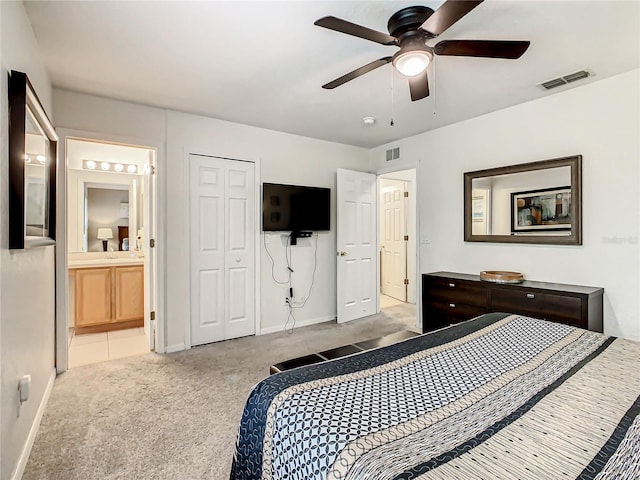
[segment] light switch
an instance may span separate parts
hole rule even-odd
[[[29,398],[30,393],[31,375],[25,375],[20,379],[18,388],[19,392],[19,397],[20,403],[26,402]]]

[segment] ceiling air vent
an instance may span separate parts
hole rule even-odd
[[[400,157],[400,152],[399,147],[395,147],[395,148],[387,150],[386,151],[386,161],[390,161],[399,159]]]
[[[542,82],[537,85],[546,90],[548,90],[568,84],[595,75],[589,70],[585,69],[579,71],[556,78],[543,82]]]

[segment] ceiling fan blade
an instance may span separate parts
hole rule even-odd
[[[369,72],[392,61],[392,57],[384,57],[374,61],[361,67],[338,78],[322,86],[322,88],[327,89],[332,89],[337,87],[345,83]]]
[[[447,29],[480,4],[484,0],[448,0],[439,8],[424,22],[420,28],[437,36],[441,34]]]
[[[482,40],[444,40],[435,45],[434,49],[434,53],[438,55],[481,57],[513,59],[518,59],[528,48],[531,42],[527,41],[504,41]]]
[[[410,92],[412,101],[416,101],[429,96],[429,89],[427,71],[425,70],[424,72],[418,75],[412,77],[408,77],[409,81]]]
[[[350,35],[368,40],[385,45],[397,45],[398,42],[396,38],[387,34],[331,16],[326,16],[313,23],[315,25]]]

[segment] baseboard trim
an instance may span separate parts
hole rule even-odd
[[[309,326],[330,321],[335,321],[337,317],[333,316],[328,316],[324,317],[318,317],[318,318],[299,321],[296,321],[294,328],[297,328]],[[260,335],[268,334],[273,333],[280,332],[284,330],[284,325],[279,325],[277,326],[268,327],[260,329]]]
[[[20,480],[22,477],[25,469],[43,416],[56,378],[56,369],[53,368],[43,396],[37,411],[21,454],[13,474],[10,480]]]
[[[172,353],[186,350],[186,347],[184,343],[180,343],[178,344],[170,345],[165,348],[165,352],[163,353]]]

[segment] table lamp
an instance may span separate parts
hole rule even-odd
[[[103,245],[103,251],[107,252],[107,246],[108,240],[113,238],[113,232],[111,228],[100,228],[98,229],[97,238],[102,241]]]

